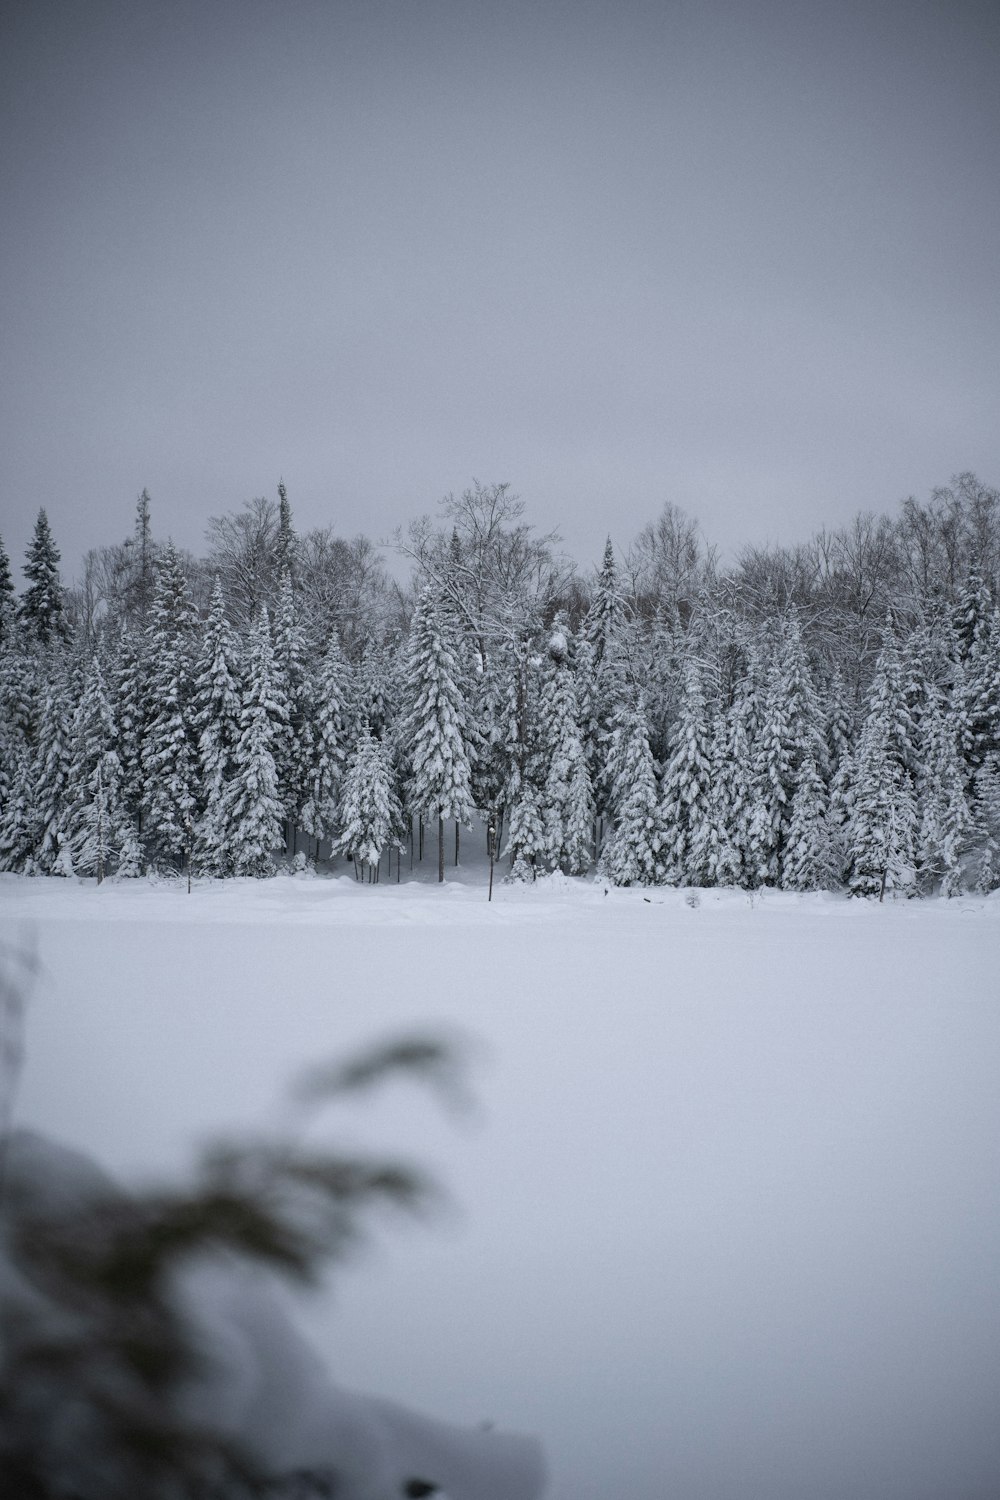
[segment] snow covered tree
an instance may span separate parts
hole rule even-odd
[[[973,820],[966,794],[964,770],[958,750],[953,720],[946,712],[939,693],[934,689],[921,723],[921,755],[917,789],[918,832],[916,849],[918,870],[924,884],[939,885],[943,895],[952,895],[958,890],[961,856],[973,830]]]
[[[15,605],[14,588],[11,573],[9,556],[0,537],[0,644],[7,640],[11,633],[15,616]]]
[[[598,869],[616,885],[652,885],[663,879],[665,829],[643,705],[641,701],[634,707],[621,706],[612,727],[613,746],[610,763],[613,767],[613,782],[611,792],[612,826],[604,838]]]
[[[27,801],[27,859],[22,868],[43,874],[72,874],[72,866],[68,832],[71,785],[72,753],[70,729],[72,712],[68,681],[64,673],[51,676],[44,690],[28,784],[25,790]]]
[[[977,826],[983,837],[979,855],[976,889],[986,894],[1000,886],[1000,754],[990,754],[975,775],[975,815]]]
[[[342,782],[347,767],[352,723],[351,705],[354,693],[351,670],[344,660],[337,635],[334,630],[331,635],[315,681],[312,751],[307,797],[301,813],[301,823],[304,830],[319,841],[332,837],[338,824]]]
[[[806,751],[797,774],[784,850],[782,884],[785,889],[796,891],[809,891],[827,889],[839,879],[839,857],[835,831],[830,824],[828,814],[828,794],[814,753],[810,746]]]
[[[226,793],[235,770],[236,749],[241,735],[242,697],[236,640],[226,617],[221,580],[216,575],[210,610],[195,663],[190,722],[196,739],[200,773],[200,807],[195,836],[195,854],[199,870],[220,876],[229,872],[232,835],[226,816],[230,804]]]
[[[290,572],[286,570],[281,577],[278,606],[273,633],[273,692],[276,699],[283,699],[285,707],[275,751],[281,797],[289,830],[289,843],[294,844],[295,829],[300,823],[302,810],[309,796],[313,750],[313,690],[308,671],[305,634],[298,622]]]
[[[544,823],[536,790],[530,781],[523,779],[518,785],[510,807],[508,837],[502,856],[510,858],[511,864],[509,879],[515,883],[535,879],[544,861],[546,843]]]
[[[852,815],[849,829],[850,889],[854,895],[883,895],[885,890],[913,893],[915,886],[916,807],[912,778],[908,766],[915,758],[911,720],[903,702],[895,643],[890,636],[878,662],[856,756]]]
[[[691,654],[685,664],[684,686],[679,715],[672,739],[672,753],[663,775],[660,816],[664,830],[663,861],[668,880],[680,884],[704,884],[710,880],[708,837],[711,817],[712,792],[711,779],[712,754],[711,727],[704,686],[702,664]]]
[[[131,877],[138,875],[140,859],[137,832],[123,797],[121,767],[117,751],[117,730],[100,663],[96,656],[90,661],[83,692],[73,717],[71,736],[70,807],[66,822],[66,840],[76,874],[95,875],[99,881],[112,872]]]
[[[979,621],[957,681],[953,700],[959,731],[959,741],[968,776],[971,778],[988,757],[1000,751],[1000,609],[993,609],[986,621]]]
[[[147,689],[149,712],[141,749],[143,776],[143,835],[155,859],[159,854],[171,860],[190,857],[199,790],[199,768],[192,720],[193,666],[197,621],[180,561],[172,544],[168,544],[157,564],[155,589],[145,648],[149,665]]]
[[[65,641],[70,633],[65,611],[64,592],[60,581],[59,566],[60,555],[53,538],[45,510],[41,508],[38,515],[32,540],[27,550],[24,573],[29,585],[21,600],[20,611],[23,620],[43,644]]]
[[[603,817],[607,811],[610,786],[604,766],[609,752],[613,721],[618,710],[629,696],[626,687],[625,604],[618,580],[613,548],[609,537],[591,606],[582,626],[582,636],[590,650],[584,661],[587,675],[586,689],[589,699],[585,723],[586,735],[591,747],[589,766],[597,811]]]
[[[550,638],[542,683],[543,709],[540,738],[547,763],[541,802],[545,831],[545,859],[549,866],[569,874],[583,874],[589,866],[593,817],[593,796],[579,725],[574,676],[569,657],[568,626],[558,620]]]
[[[273,857],[283,845],[282,829],[283,813],[274,751],[284,724],[284,704],[273,688],[274,666],[268,614],[264,608],[251,630],[240,723],[240,734],[234,751],[232,775],[225,786],[220,817],[229,837],[228,860],[234,875],[263,877],[271,873]]]
[[[405,738],[411,749],[406,797],[409,810],[424,818],[438,820],[439,850],[439,882],[444,880],[444,821],[447,817],[469,826],[474,811],[471,789],[469,761],[463,738],[464,708],[455,679],[455,663],[444,637],[430,592],[426,588],[419,598],[411,626],[406,659],[406,678],[410,694],[410,707],[405,719]]]
[[[294,574],[297,550],[297,539],[293,525],[291,507],[284,482],[279,480],[278,489],[279,505],[277,534],[274,546],[274,572],[280,583],[287,574],[291,580]]]
[[[402,809],[395,791],[393,773],[386,747],[364,724],[343,785],[340,828],[334,842],[334,850],[354,859],[361,867],[362,879],[367,868],[369,882],[377,879],[382,853],[386,847],[403,848],[402,830],[404,825]]]

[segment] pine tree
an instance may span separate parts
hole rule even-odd
[[[284,723],[284,705],[273,689],[274,666],[268,614],[264,608],[251,628],[239,736],[234,753],[233,773],[225,788],[221,816],[228,833],[230,867],[235,875],[262,877],[272,872],[273,856],[281,849],[283,813],[274,752]]]
[[[145,641],[149,670],[147,685],[150,716],[146,725],[141,750],[143,776],[143,828],[145,840],[153,853],[174,860],[190,855],[199,797],[199,770],[192,718],[193,666],[197,619],[174,545],[168,544],[157,564],[155,592]]]
[[[954,613],[954,625],[962,661],[966,660],[975,648],[976,644],[984,639],[988,631],[993,604],[988,587],[980,575],[974,572],[969,575],[961,591]]]
[[[334,851],[346,854],[360,864],[362,877],[367,869],[370,882],[377,879],[383,849],[390,847],[402,848],[403,813],[393,785],[392,770],[385,745],[372,735],[368,726],[364,725],[344,781],[340,829],[334,842]]]
[[[687,658],[679,719],[674,729],[672,754],[663,775],[661,816],[664,829],[664,862],[667,878],[679,884],[705,884],[710,879],[708,838],[712,807],[711,767],[712,763],[711,731],[701,664],[693,655]]]
[[[21,868],[43,874],[72,874],[71,852],[68,840],[68,825],[71,802],[71,745],[70,736],[71,702],[68,679],[60,672],[51,678],[45,687],[27,788],[26,859]]]
[[[855,770],[854,801],[849,831],[850,889],[856,895],[881,895],[887,890],[912,894],[915,888],[915,856],[916,810],[912,779],[902,755],[913,753],[913,746],[901,735],[899,725],[899,700],[893,690],[893,660],[885,664],[885,650],[880,657],[857,752]]]
[[[280,794],[292,842],[309,794],[313,753],[313,689],[308,675],[305,635],[297,619],[291,576],[286,569],[281,578],[278,607],[273,630],[273,695],[285,704],[275,752]]]
[[[1000,754],[995,753],[988,756],[976,773],[974,783],[975,800],[974,804],[976,825],[984,838],[980,849],[976,889],[986,894],[1000,886]]]
[[[793,610],[783,620],[769,671],[763,719],[757,737],[755,760],[755,797],[762,799],[765,816],[755,808],[754,866],[760,879],[777,886],[785,884],[785,853],[790,834],[793,802],[804,766],[808,763],[822,776],[827,764],[826,729],[803,642],[797,613]]]
[[[544,860],[546,843],[544,823],[536,790],[529,780],[519,781],[510,806],[508,838],[502,857],[510,857],[511,867],[508,878],[514,883],[535,879]]]
[[[620,707],[612,728],[612,752],[613,782],[611,792],[613,825],[604,838],[598,869],[616,885],[651,885],[663,879],[665,831],[654,763],[650,749],[644,709],[641,700],[634,708]]]
[[[9,556],[0,537],[0,646],[9,639],[12,631],[16,612],[14,588],[11,573]]]
[[[407,650],[407,678],[412,702],[405,720],[405,737],[411,748],[407,800],[410,810],[425,818],[438,820],[439,848],[439,881],[444,881],[444,820],[449,817],[469,827],[473,813],[469,762],[463,738],[464,708],[456,683],[454,658],[448,650],[430,592],[426,588],[420,596],[413,618]]]
[[[32,542],[27,550],[24,573],[30,585],[21,599],[20,612],[24,621],[43,644],[68,640],[69,630],[58,566],[60,557],[52,536],[44,508],[39,510]]]
[[[590,863],[590,830],[593,820],[593,797],[579,725],[574,675],[570,663],[568,627],[559,621],[549,641],[543,684],[544,707],[540,736],[548,758],[541,802],[545,829],[545,860],[550,867],[574,875],[584,873]]]
[[[337,634],[332,631],[315,683],[313,740],[308,793],[301,815],[302,828],[318,841],[332,837],[339,823],[343,779],[346,771],[352,727],[352,704],[354,693],[351,670],[344,659]]]
[[[221,580],[216,574],[209,615],[195,663],[190,721],[197,745],[201,791],[194,849],[199,869],[208,874],[225,875],[231,867],[230,847],[233,833],[225,818],[229,805],[226,792],[235,772],[236,749],[241,735],[242,697],[236,643],[226,616]]]
[[[294,578],[297,548],[297,538],[293,527],[291,507],[283,481],[278,482],[279,507],[278,528],[274,553],[274,574],[280,582],[287,572],[290,579]]]
[[[118,734],[100,663],[96,656],[91,661],[80,701],[73,717],[70,783],[72,788],[70,809],[67,821],[67,841],[76,874],[97,876],[98,882],[113,871],[132,878],[139,873],[139,850],[136,830],[123,800],[121,766],[116,747]]]
[[[151,528],[151,502],[148,490],[144,488],[137,499],[134,536],[131,542],[126,544],[131,547],[133,559],[132,577],[128,601],[131,614],[142,629],[146,626],[155,586],[155,561],[156,555]]]
[[[960,745],[967,774],[971,778],[988,757],[1000,751],[1000,609],[993,609],[987,621],[980,623],[974,635],[956,684],[954,706],[958,724]]]
[[[917,788],[918,835],[916,851],[918,868],[923,882],[930,885],[940,884],[942,894],[951,895],[957,891],[960,877],[960,857],[973,831],[973,820],[966,795],[964,772],[957,746],[954,723],[946,713],[939,693],[933,689],[921,726],[921,760]]]
[[[602,817],[609,811],[610,784],[605,769],[615,715],[629,696],[626,688],[625,603],[619,586],[613,548],[609,537],[606,544],[602,567],[598,576],[593,600],[582,627],[582,635],[589,648],[587,663],[589,710],[584,721],[591,747],[590,771],[597,812]]]
[[[762,853],[767,843],[767,823],[763,799],[760,795],[755,772],[765,719],[763,669],[757,645],[752,641],[743,648],[740,672],[733,686],[733,697],[727,713],[716,721],[716,734],[723,733],[725,743],[712,745],[712,804],[718,825],[725,831],[726,884],[731,877],[736,884],[751,888],[760,885]]]
[[[835,835],[828,818],[828,795],[813,750],[807,749],[796,780],[784,853],[782,885],[786,890],[809,891],[827,889],[837,881],[839,860]]]

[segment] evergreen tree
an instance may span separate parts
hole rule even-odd
[[[383,848],[390,847],[402,848],[403,813],[393,785],[393,773],[385,744],[372,735],[368,726],[363,724],[360,737],[344,781],[340,830],[334,842],[334,850],[352,857],[361,866],[362,876],[367,868],[370,881],[377,879]]]
[[[149,713],[141,748],[143,777],[143,835],[153,854],[173,860],[190,855],[199,797],[199,771],[192,717],[193,665],[197,620],[177,553],[169,543],[157,564],[155,589],[146,643],[149,674],[147,678]]]
[[[305,635],[297,620],[291,576],[286,569],[281,578],[278,607],[273,631],[273,692],[275,699],[283,701],[284,708],[275,753],[281,798],[292,841],[304,806],[309,797],[313,754],[313,689],[308,675]]]
[[[805,891],[827,889],[839,879],[839,859],[835,833],[828,819],[828,795],[815,755],[809,748],[799,768],[792,802],[783,865],[783,887],[790,890]]]
[[[1000,886],[1000,754],[990,754],[976,773],[974,785],[976,823],[984,838],[980,851],[976,889],[986,894]]]
[[[20,609],[22,618],[43,644],[68,640],[69,628],[65,611],[64,592],[60,581],[59,566],[60,556],[53,539],[44,507],[39,512],[32,541],[27,550],[24,570],[29,586],[22,597]]]
[[[73,717],[70,783],[72,788],[70,809],[67,821],[67,841],[76,874],[97,876],[98,882],[113,871],[132,878],[139,873],[138,835],[123,799],[121,766],[117,752],[117,729],[99,661],[96,656],[91,659],[82,696]]]
[[[604,839],[598,869],[616,885],[652,885],[663,878],[665,832],[653,758],[649,747],[648,732],[642,701],[633,708],[620,707],[612,728],[613,748],[611,759],[614,777],[611,796],[614,823]]]
[[[569,874],[583,874],[590,864],[591,829],[593,821],[593,797],[579,725],[574,675],[570,662],[568,627],[558,621],[549,641],[543,684],[544,708],[541,727],[541,740],[547,755],[542,803],[545,832],[545,860],[551,867]]]
[[[754,889],[761,881],[761,852],[767,842],[767,824],[763,799],[759,794],[755,770],[765,719],[763,669],[756,642],[750,641],[742,652],[742,668],[733,685],[733,697],[727,713],[716,721],[716,734],[723,733],[725,742],[712,745],[712,805],[718,825],[724,832],[724,839],[720,838],[719,857],[721,862],[725,849],[725,884],[732,878],[738,884]]]
[[[14,588],[11,573],[9,556],[0,537],[0,646],[9,638],[12,632],[15,615],[15,603]]]
[[[513,883],[536,879],[539,867],[544,863],[546,841],[544,823],[536,790],[529,780],[523,779],[518,784],[510,806],[508,839],[502,855],[511,859],[509,878]]]
[[[148,490],[144,488],[137,499],[135,528],[131,546],[133,558],[132,577],[128,601],[131,614],[142,629],[146,626],[155,586],[155,548],[152,537],[151,524],[151,502]]]
[[[297,547],[297,538],[293,527],[291,507],[283,481],[279,481],[278,487],[279,505],[278,528],[275,542],[274,563],[274,573],[280,582],[287,572],[290,579],[294,578]]]
[[[886,889],[913,894],[915,882],[916,807],[913,772],[919,762],[916,729],[907,704],[897,639],[890,621],[887,625],[867,701],[867,711],[855,760],[853,798],[849,835],[849,886],[854,894],[880,894]]]
[[[917,845],[917,862],[922,880],[927,884],[939,884],[943,895],[953,895],[958,888],[960,872],[959,859],[972,831],[973,821],[966,795],[964,773],[958,750],[953,722],[946,713],[939,694],[934,690],[921,725],[922,750],[920,772],[917,783],[918,832]]]
[[[242,699],[236,643],[226,616],[221,580],[216,574],[210,610],[195,663],[191,717],[191,726],[196,739],[200,773],[200,810],[197,823],[195,849],[198,866],[203,872],[220,876],[228,873],[231,865],[230,850],[233,830],[228,826],[226,815],[230,805],[226,792],[235,772],[236,749],[241,736]]]
[[[1000,751],[1000,609],[993,609],[987,621],[979,622],[957,680],[954,696],[954,708],[958,725],[960,747],[968,776],[971,778],[988,757]]]
[[[140,852],[143,844],[142,822],[145,782],[142,753],[148,725],[153,715],[149,685],[150,667],[147,655],[149,635],[124,622],[119,631],[109,671],[110,696],[118,732],[117,751],[120,765],[122,798],[138,837]]]
[[[274,751],[284,724],[284,703],[273,691],[274,666],[268,614],[264,608],[251,628],[239,736],[234,753],[233,773],[225,788],[221,816],[228,833],[230,867],[235,875],[260,877],[271,874],[274,854],[281,849],[283,812]]]
[[[602,817],[609,809],[610,784],[603,766],[610,751],[610,738],[615,715],[628,696],[626,687],[625,604],[618,581],[613,548],[609,537],[606,544],[602,567],[598,576],[593,600],[582,627],[582,636],[591,650],[586,663],[588,669],[589,711],[588,737],[592,746],[590,771],[597,810]]]
[[[701,664],[693,655],[687,658],[679,719],[674,729],[672,754],[663,775],[661,817],[665,832],[663,858],[667,879],[680,884],[703,884],[709,882],[709,832],[712,810],[711,766],[712,762],[711,732]]]
[[[21,866],[33,874],[72,874],[71,850],[68,839],[68,825],[71,802],[71,745],[70,736],[71,702],[68,680],[62,672],[51,677],[44,690],[32,765],[24,793],[26,801],[26,860]]]
[[[336,632],[332,631],[316,680],[312,759],[307,797],[301,815],[301,823],[305,831],[319,841],[333,836],[339,822],[342,785],[348,761],[348,749],[352,728],[351,706],[354,694],[351,671],[344,659]]]
[[[444,880],[443,822],[447,817],[469,826],[473,813],[469,762],[463,738],[464,708],[455,680],[453,654],[448,650],[429,590],[422,591],[413,618],[407,652],[407,677],[412,703],[405,721],[405,737],[411,748],[407,801],[410,810],[425,818],[438,820],[439,846],[439,882]]]

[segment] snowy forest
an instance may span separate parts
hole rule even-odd
[[[670,504],[633,541],[586,574],[560,552],[557,534],[539,535],[508,485],[477,484],[396,534],[399,581],[369,538],[341,539],[330,527],[297,534],[286,489],[207,522],[205,556],[185,554],[158,536],[149,493],[140,494],[130,536],[88,552],[77,584],[62,583],[57,542],[40,510],[17,594],[9,558],[0,541],[0,869],[28,874],[134,877],[155,871],[224,877],[341,861],[362,880],[387,880],[418,859],[460,860],[460,828],[488,841],[509,880],[596,870],[612,884],[845,889],[858,896],[989,891],[1000,884],[1000,493],[966,473],[925,500],[908,499],[894,515],[865,515],[796,547],[751,546],[725,566],[686,513]]]

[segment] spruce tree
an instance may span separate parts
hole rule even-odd
[[[537,791],[528,779],[519,781],[510,806],[508,837],[502,856],[510,858],[511,866],[508,878],[513,882],[522,882],[535,879],[544,862],[546,843],[545,829]]]
[[[269,618],[264,608],[251,628],[240,721],[240,734],[234,751],[232,776],[226,784],[220,818],[227,831],[230,868],[235,875],[261,877],[272,873],[274,855],[281,849],[283,813],[274,751],[284,725],[284,703],[274,691],[274,667]]]
[[[704,686],[702,664],[691,654],[685,664],[684,686],[679,717],[672,738],[672,753],[663,775],[661,815],[664,831],[663,858],[667,879],[679,884],[706,884],[710,879],[709,856],[709,833],[712,810],[711,768],[712,764],[711,728]]]
[[[319,841],[333,836],[340,820],[340,806],[343,779],[347,768],[352,727],[352,704],[354,693],[351,670],[344,659],[335,629],[331,635],[315,681],[312,753],[306,799],[301,815],[301,823],[304,830]]]
[[[661,804],[642,701],[633,708],[621,706],[612,725],[612,749],[613,783],[611,791],[612,825],[603,842],[598,869],[616,885],[651,885],[663,879],[665,831]]]
[[[122,794],[122,772],[117,750],[118,734],[100,663],[96,656],[91,661],[81,697],[73,717],[71,763],[71,805],[67,823],[67,840],[76,874],[98,877],[98,882],[112,872],[131,877],[139,874],[139,851],[137,835]]]
[[[70,633],[65,611],[64,595],[59,573],[60,554],[55,545],[44,508],[39,510],[32,541],[27,549],[24,573],[29,585],[21,599],[20,612],[25,623],[43,644],[66,641]]]
[[[914,774],[919,762],[916,726],[907,703],[898,642],[892,623],[888,620],[866,705],[866,714],[854,763],[853,804],[849,832],[849,888],[856,894],[880,894],[886,889],[912,894],[915,889],[915,868],[917,821]]]
[[[16,611],[14,588],[11,573],[9,556],[0,537],[0,646],[8,640],[12,631]]]
[[[291,577],[287,568],[281,576],[278,606],[273,629],[273,692],[275,699],[283,701],[284,709],[275,754],[279,780],[279,789],[292,843],[309,795],[313,754],[313,688],[309,678],[305,634],[298,622]]]
[[[541,803],[545,830],[545,860],[550,867],[574,875],[584,873],[590,863],[590,830],[593,820],[593,798],[579,724],[574,675],[570,662],[568,628],[560,623],[550,637],[543,681],[544,707],[540,736],[547,758]]]
[[[226,616],[221,580],[216,574],[208,620],[205,625],[195,665],[190,722],[196,739],[200,773],[200,793],[195,845],[197,867],[205,873],[220,876],[230,872],[232,831],[227,822],[228,786],[235,772],[236,748],[241,735],[242,696],[236,642]]]
[[[785,889],[796,891],[812,891],[830,888],[839,878],[839,862],[835,832],[830,824],[828,814],[828,794],[814,753],[810,747],[798,769],[784,851],[782,884]]]
[[[973,820],[966,794],[964,771],[958,749],[953,718],[946,713],[940,694],[934,689],[921,724],[921,757],[916,789],[918,826],[916,853],[919,873],[925,886],[940,886],[942,894],[952,895],[958,890],[960,876],[960,857],[969,841],[973,828]]]
[[[447,646],[430,592],[426,588],[419,598],[411,626],[406,658],[406,677],[410,693],[410,707],[405,719],[405,738],[411,749],[406,803],[411,811],[426,819],[437,819],[439,850],[438,879],[444,881],[444,820],[452,818],[469,827],[473,813],[469,762],[463,738],[464,708],[456,682],[454,659]]]
[[[364,724],[343,785],[340,828],[333,845],[335,852],[343,853],[357,861],[363,877],[367,869],[369,882],[377,879],[383,848],[402,848],[403,814],[393,783],[393,774],[386,746],[372,734]]]
[[[141,748],[144,781],[142,797],[144,841],[154,857],[162,856],[174,862],[190,854],[199,799],[200,776],[192,716],[193,682],[193,658],[196,642],[197,619],[177,553],[169,543],[157,563],[155,590],[146,637],[146,652],[149,665],[147,685],[149,712]]]

